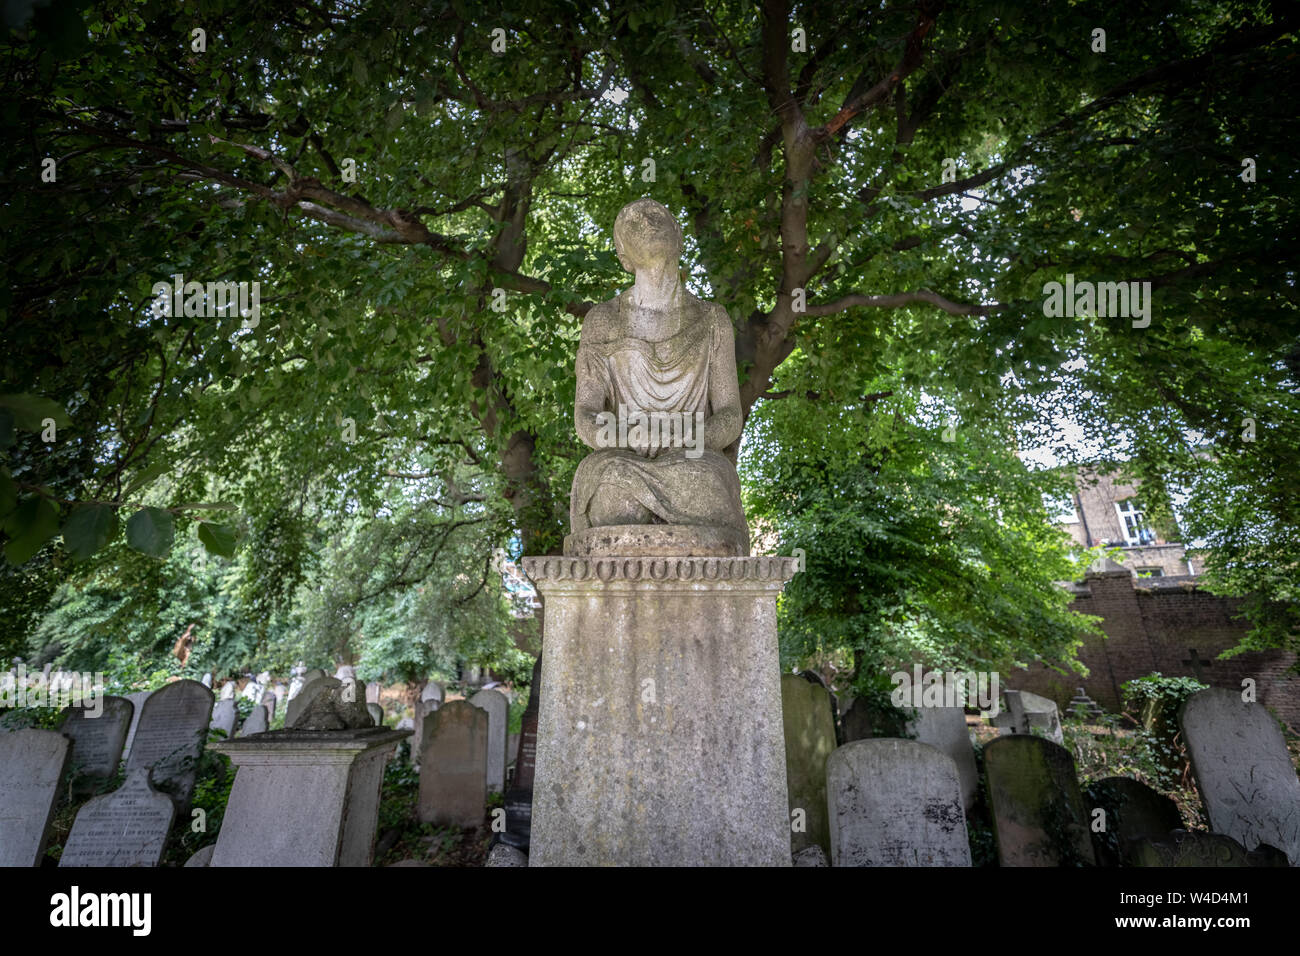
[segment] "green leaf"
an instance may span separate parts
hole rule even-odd
[[[57,427],[66,427],[72,423],[63,408],[50,399],[25,393],[20,394],[0,395],[0,408],[5,408],[10,410],[18,427],[28,431],[39,432],[42,428],[42,421],[47,418],[53,418]]]
[[[161,475],[167,469],[167,462],[159,460],[139,471],[130,482],[122,493],[123,500],[129,497],[131,493],[148,484]]]
[[[85,504],[75,508],[65,523],[62,532],[66,549],[77,559],[85,559],[104,547],[116,534],[118,521],[115,507],[104,504]]]
[[[229,526],[207,522],[201,522],[198,526],[198,538],[208,552],[215,555],[228,558],[233,556],[238,538],[236,530]]]
[[[6,520],[5,529],[12,537],[5,547],[6,557],[12,565],[21,565],[38,552],[41,548],[58,530],[58,507],[52,500],[39,496],[32,496],[23,500]]]
[[[128,546],[154,557],[162,557],[166,555],[172,544],[174,532],[172,515],[163,509],[148,507],[136,512],[127,522],[126,529]]]

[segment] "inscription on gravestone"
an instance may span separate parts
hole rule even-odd
[[[153,693],[145,703],[126,770],[128,774],[143,769],[152,769],[152,784],[159,790],[171,795],[179,813],[187,812],[195,783],[195,765],[202,751],[214,702],[211,691],[197,681],[181,680],[169,684]]]
[[[175,811],[172,799],[150,786],[147,769],[140,768],[129,774],[122,787],[115,792],[91,799],[79,811],[60,859],[59,867],[112,867],[157,866],[162,856]]]
[[[75,706],[65,709],[60,731],[73,741],[72,764],[77,776],[73,787],[79,792],[91,791],[96,784],[113,776],[118,768],[134,709],[130,699],[116,696],[102,697],[102,712],[97,716],[91,716],[85,707]]]
[[[44,854],[60,780],[70,758],[71,748],[69,739],[55,730],[24,729],[0,735],[0,867],[30,867],[39,865]]]

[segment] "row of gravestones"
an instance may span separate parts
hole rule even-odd
[[[196,765],[205,741],[213,707],[212,691],[198,681],[180,680],[136,699],[110,696],[102,697],[103,711],[94,716],[84,707],[68,708],[59,730],[25,729],[0,736],[0,866],[35,866],[43,859],[61,782],[68,768],[75,769],[74,788],[84,791],[114,776],[130,739],[123,784],[114,792],[90,799],[79,809],[60,858],[60,866],[154,866],[160,860],[174,816],[187,814],[195,783]]]
[[[1243,702],[1233,690],[1209,689],[1190,697],[1179,718],[1213,833],[1188,832],[1173,801],[1135,780],[1113,777],[1095,782],[1081,794],[1070,753],[1052,740],[1028,734],[1005,734],[985,747],[985,783],[1001,866],[1140,865],[1300,865],[1300,782],[1278,725],[1261,705]],[[908,731],[918,739],[862,739],[836,747],[831,703],[824,687],[787,674],[782,681],[793,848],[798,865],[820,865],[828,848],[832,866],[970,866],[971,859],[964,815],[977,799],[979,780],[961,708],[920,708]]]

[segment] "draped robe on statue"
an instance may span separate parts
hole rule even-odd
[[[682,330],[664,341],[652,342],[627,335],[624,317],[631,309],[630,290],[617,297],[617,318],[610,323],[616,335],[605,341],[589,340],[586,326],[577,356],[578,378],[604,386],[604,410],[617,414],[620,405],[631,411],[691,414],[700,412],[706,421],[713,413],[710,400],[710,370],[720,349],[733,349],[731,330],[725,311],[688,295],[684,296]],[[613,486],[625,500],[634,500],[650,512],[654,524],[725,526],[748,536],[734,461],[719,452],[703,447],[702,425],[696,432],[701,457],[687,457],[687,447],[667,447],[651,458],[627,448],[603,448],[590,453],[580,464],[574,476],[571,498],[571,526],[575,534],[594,526],[589,511],[596,492]]]

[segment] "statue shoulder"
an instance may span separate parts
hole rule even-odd
[[[727,341],[732,341],[734,337],[734,328],[729,315],[724,307],[718,303],[700,299],[691,295],[691,300],[697,312],[708,325],[715,337],[721,337]]]
[[[594,345],[608,342],[617,338],[620,333],[619,310],[621,296],[594,305],[584,318],[580,335],[580,344]]]

